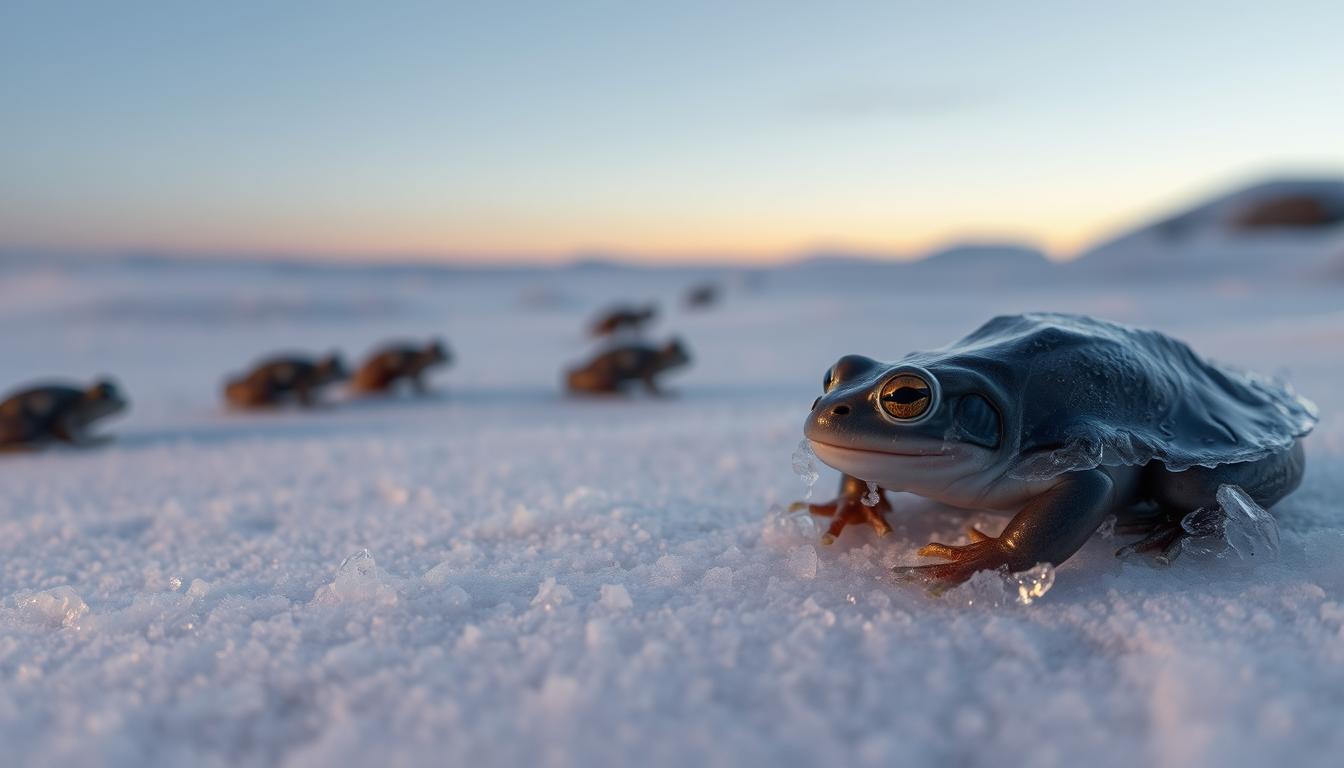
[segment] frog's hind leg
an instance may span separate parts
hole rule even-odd
[[[1116,552],[1117,557],[1124,558],[1135,554],[1152,553],[1156,561],[1164,565],[1168,564],[1179,555],[1182,543],[1187,536],[1181,524],[1184,515],[1165,510],[1158,514],[1117,523],[1115,532],[1120,535],[1143,534],[1143,539],[1120,548]]]
[[[1154,516],[1137,518],[1117,524],[1116,532],[1120,534],[1143,534],[1145,538],[1117,550],[1117,557],[1149,553],[1161,564],[1168,564],[1179,556],[1184,541],[1192,536],[1216,533],[1214,529],[1189,531],[1182,525],[1189,513],[1218,507],[1217,492],[1222,485],[1237,485],[1259,505],[1268,508],[1293,491],[1301,481],[1304,457],[1300,442],[1284,451],[1256,461],[1205,467],[1195,467],[1179,472],[1171,471],[1160,465],[1149,468],[1146,478],[1151,496],[1159,504],[1159,512]]]

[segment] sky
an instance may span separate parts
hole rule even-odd
[[[1102,235],[1222,187],[1271,175],[1344,174],[1344,4],[1195,2],[736,2],[375,3],[317,2],[0,2],[0,247],[225,254],[281,254],[344,259],[419,257],[489,261],[562,259],[598,253],[645,260],[777,260],[820,249],[907,255],[953,240],[1027,240],[1065,257]]]

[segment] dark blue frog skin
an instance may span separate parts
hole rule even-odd
[[[106,443],[111,438],[91,435],[89,429],[94,423],[127,410],[128,402],[114,381],[102,379],[87,387],[70,384],[49,384],[33,386],[10,394],[0,403],[0,451],[7,452],[33,450],[59,443],[83,447]]]
[[[825,375],[824,390],[807,417],[805,433],[819,459],[847,475],[836,503],[812,506],[815,513],[836,515],[831,538],[848,522],[872,522],[871,510],[858,510],[852,497],[867,488],[849,477],[877,483],[884,490],[907,491],[957,507],[1008,512],[1014,515],[998,538],[971,529],[969,545],[930,544],[919,553],[949,561],[907,571],[957,582],[982,569],[1026,569],[1040,562],[1063,563],[1113,514],[1126,529],[1152,534],[1137,548],[1171,558],[1182,535],[1178,520],[1191,510],[1213,507],[1219,486],[1234,484],[1268,508],[1299,486],[1305,465],[1300,441],[1316,423],[1315,407],[1282,384],[1205,361],[1183,343],[1159,333],[1081,316],[1045,313],[996,317],[968,336],[940,350],[913,353],[892,364],[854,355],[841,358]],[[1141,519],[1139,509],[1158,512]]]

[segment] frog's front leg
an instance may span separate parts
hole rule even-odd
[[[991,537],[972,529],[972,543],[960,546],[932,543],[919,550],[920,555],[941,558],[950,562],[930,565],[894,568],[895,573],[955,582],[965,581],[978,571],[1005,568],[1013,572],[1028,569],[1041,562],[1059,565],[1080,548],[1101,524],[1113,506],[1114,484],[1104,470],[1096,469],[1065,474],[1048,490],[1031,500],[1009,523],[999,537]]]
[[[74,447],[92,448],[111,442],[112,438],[108,436],[89,435],[83,428],[67,419],[58,419],[50,428],[50,439],[64,443]]]
[[[866,482],[849,475],[842,475],[838,495],[833,501],[820,504],[797,502],[790,506],[791,511],[805,509],[815,515],[833,517],[832,523],[821,539],[822,544],[831,545],[849,524],[870,524],[879,536],[885,536],[892,530],[885,518],[885,514],[892,511],[892,507],[885,495],[885,490],[879,487],[871,492]],[[866,499],[870,501],[875,492],[877,501],[870,505],[864,503]]]

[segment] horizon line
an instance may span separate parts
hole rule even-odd
[[[694,267],[755,268],[790,265],[828,259],[894,263],[914,263],[947,251],[965,248],[996,248],[1035,251],[1049,262],[1066,262],[1076,260],[1087,248],[1060,253],[1025,239],[966,238],[951,239],[932,246],[904,251],[834,245],[821,245],[771,253],[755,254],[704,251],[672,255],[610,249],[578,249],[553,253],[533,252],[506,252],[470,253],[458,251],[372,251],[352,252],[286,249],[211,249],[132,247],[108,248],[43,246],[19,244],[0,244],[0,260],[38,261],[46,258],[68,261],[112,261],[215,262],[349,266],[496,268],[568,267],[590,265],[663,268]]]

